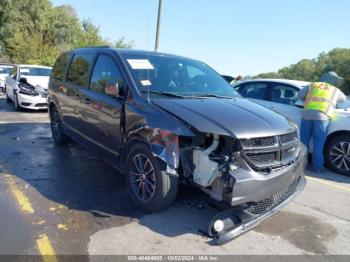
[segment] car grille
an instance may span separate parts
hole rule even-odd
[[[292,133],[284,135],[281,135],[280,138],[282,144],[285,144],[296,139],[298,139],[297,133],[295,132]]]
[[[47,103],[39,103],[35,104],[35,107],[46,107],[47,105]]]
[[[295,161],[299,154],[300,147],[299,140],[297,131],[292,133],[284,134],[285,135],[267,137],[246,139],[242,139],[241,142],[244,151],[244,155],[249,164],[256,170],[260,170],[268,168],[274,168],[289,164]]]
[[[300,177],[299,177],[293,181],[281,191],[269,198],[258,202],[251,206],[247,209],[245,210],[252,214],[257,215],[261,214],[273,208],[278,205],[284,201],[295,192],[300,181]]]
[[[275,136],[271,137],[256,138],[248,139],[243,139],[241,140],[243,147],[247,147],[262,146],[271,146],[277,143],[277,140]]]
[[[257,163],[261,163],[274,162],[276,159],[277,152],[272,152],[270,153],[247,153],[247,155],[253,162]]]

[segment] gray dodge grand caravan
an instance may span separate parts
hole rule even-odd
[[[177,194],[179,184],[189,184],[199,188],[211,197],[222,209],[209,223],[208,234],[213,237],[217,244],[223,243],[245,232],[280,209],[303,189],[305,182],[303,173],[307,162],[305,148],[300,144],[297,127],[278,114],[243,98],[217,73],[204,63],[186,58],[167,54],[130,50],[121,50],[108,47],[94,47],[79,49],[62,54],[56,61],[50,78],[48,102],[53,139],[58,144],[65,144],[70,137],[97,154],[125,175],[130,196],[135,205],[146,211],[153,212],[169,206],[174,200]]]

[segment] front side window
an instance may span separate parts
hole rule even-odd
[[[275,85],[272,90],[272,100],[273,102],[285,104],[290,105],[294,105],[294,104],[298,97],[298,93],[296,89],[290,86],[286,85],[282,85],[278,84],[279,85]]]
[[[116,64],[111,58],[105,55],[100,55],[98,58],[93,71],[91,79],[90,88],[93,91],[101,93],[105,93],[105,89],[108,85],[109,84],[113,83],[114,85],[119,83],[123,80],[122,79]]]
[[[9,75],[11,73],[13,66],[1,65],[0,66],[0,74],[3,75]]]
[[[69,70],[68,77],[68,81],[74,84],[82,87],[87,86],[88,78],[89,71],[94,58],[94,54],[76,54],[74,57]]]
[[[228,83],[216,72],[204,63],[197,61],[185,58],[154,54],[132,54],[124,53],[122,56],[140,92],[145,95],[150,94],[159,97],[166,95],[180,98],[193,97],[218,97],[231,98],[240,96],[232,86]]]
[[[51,72],[51,68],[32,67],[20,67],[20,75],[21,77],[32,76],[50,76]]]
[[[242,86],[240,89],[241,90],[240,92],[243,96],[247,98],[258,99],[264,100],[265,98],[265,93],[267,88],[267,84],[265,83],[248,83],[250,84],[245,84],[243,88]]]

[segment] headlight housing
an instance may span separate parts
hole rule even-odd
[[[298,131],[299,129],[298,125],[292,121],[289,121],[289,124],[292,126]]]
[[[28,85],[20,84],[18,84],[19,92],[21,94],[33,96],[37,96],[39,93],[35,91],[33,87]]]

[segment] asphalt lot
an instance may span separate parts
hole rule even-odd
[[[73,142],[66,147],[54,146],[46,112],[14,112],[12,105],[6,103],[3,94],[0,99],[0,255],[41,254],[71,255],[98,254],[108,255],[113,254],[236,254],[280,254],[350,254],[350,178],[329,172],[316,176],[312,172],[307,172],[308,182],[305,190],[286,208],[261,224],[253,230],[222,246],[213,246],[201,232],[206,230],[208,221],[217,211],[208,204],[203,194],[193,189],[182,188],[176,201],[173,206],[159,213],[145,214],[134,207],[128,197],[122,176],[98,158]],[[198,208],[198,204],[203,204],[205,208]]]

